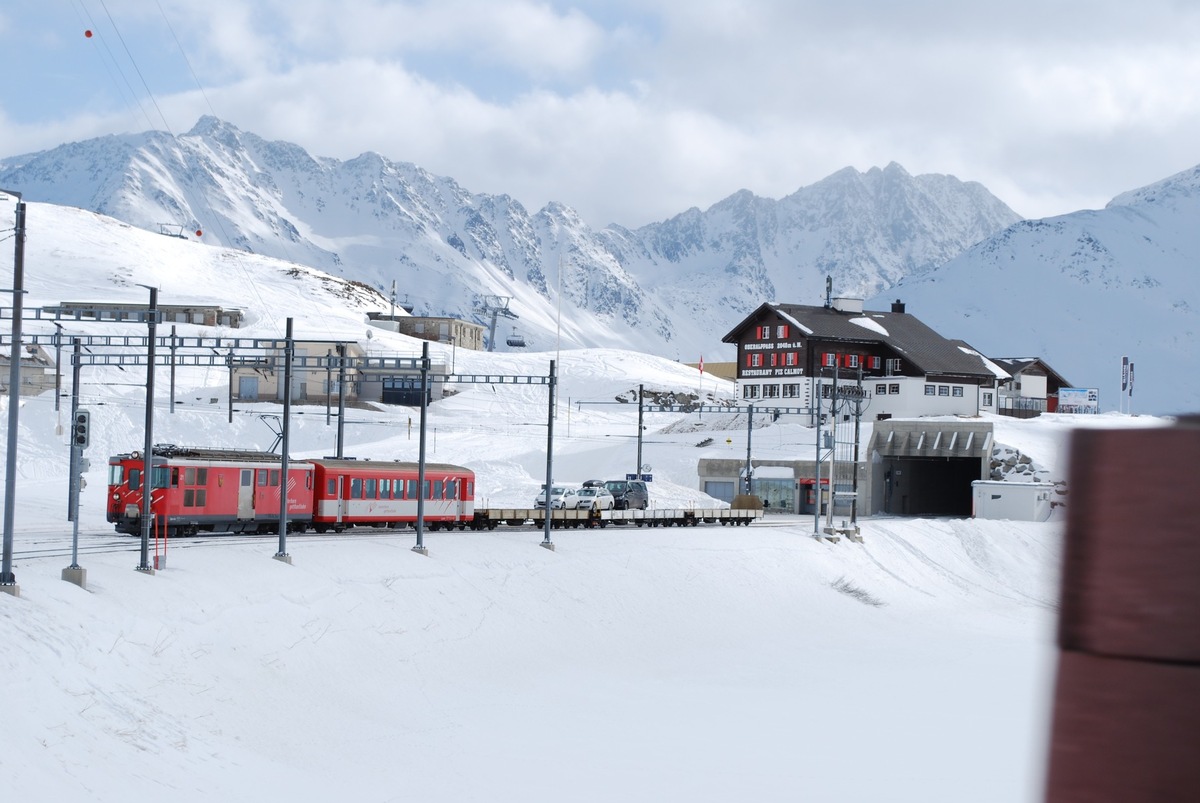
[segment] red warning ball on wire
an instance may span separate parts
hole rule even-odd
[[[203,234],[202,230],[198,229],[197,229],[195,233],[197,237],[201,237],[204,235]]]
[[[89,30],[85,30],[84,34],[86,38],[90,38],[94,35],[90,29]]]

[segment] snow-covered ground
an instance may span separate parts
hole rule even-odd
[[[289,536],[290,566],[275,560],[277,536],[172,541],[161,572],[137,573],[138,540],[115,535],[103,519],[106,456],[141,448],[144,386],[137,370],[87,368],[79,394],[93,415],[92,464],[79,518],[86,590],[59,579],[69,560],[65,418],[49,396],[23,399],[16,485],[15,572],[21,596],[0,595],[0,779],[6,799],[72,801],[354,800],[373,801],[1033,801],[1041,798],[1049,724],[1061,517],[1042,523],[948,519],[862,518],[864,543],[814,541],[810,519],[773,515],[753,526],[554,531],[555,552],[540,548],[541,531],[425,533],[428,557],[413,552],[414,534]],[[89,260],[60,243],[30,242],[29,305],[106,297],[145,298],[137,283],[153,283],[249,309],[246,336],[280,336],[283,314],[296,316],[298,337],[364,332],[361,313],[322,300],[319,286],[265,264],[252,271],[216,250],[124,229],[119,251],[97,247]],[[555,422],[554,479],[570,483],[625,474],[636,462],[636,405],[618,402],[636,387],[730,397],[733,386],[669,361],[623,351],[491,354],[434,347],[462,373],[542,375],[557,356],[562,389]],[[430,409],[428,458],[473,467],[481,504],[528,506],[545,476],[547,393],[542,386],[471,385]],[[712,504],[698,488],[697,458],[746,455],[746,423],[731,416],[646,415],[642,462],[653,465],[653,505]],[[242,404],[228,425],[223,370],[181,369],[175,410],[170,413],[165,378],[159,374],[155,441],[265,449],[275,436],[259,416],[280,414],[278,404]],[[1074,426],[1158,426],[1160,419],[1107,416],[995,420],[996,442],[1029,455],[1050,480],[1066,477],[1063,446]],[[347,456],[415,459],[419,424],[413,410],[394,408],[347,412]],[[753,436],[754,458],[808,456],[812,430],[764,416]],[[331,454],[335,443],[323,406],[293,408],[291,446],[295,456]],[[60,214],[65,241],[92,244],[112,225]],[[412,352],[414,341],[378,331],[368,343],[374,354]]]

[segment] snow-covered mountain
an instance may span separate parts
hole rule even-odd
[[[532,347],[553,347],[561,325],[562,344],[627,347],[675,358],[691,359],[723,349],[717,338],[765,300],[813,302],[822,297],[827,274],[841,294],[869,294],[886,289],[902,277],[924,273],[1020,218],[981,186],[938,175],[912,177],[896,164],[862,173],[849,168],[777,202],[740,191],[703,212],[694,208],[666,221],[637,228],[592,229],[569,207],[555,202],[532,214],[510,196],[471,193],[452,180],[369,152],[346,162],[312,156],[295,144],[268,141],[207,116],[179,138],[160,132],[105,137],[0,161],[0,185],[21,189],[27,199],[81,207],[157,232],[161,223],[204,232],[202,240],[296,261],[388,290],[394,279],[417,313],[475,318],[483,295],[511,296],[519,328]]]
[[[295,144],[268,141],[207,116],[179,138],[160,132],[105,137],[0,161],[0,185],[20,189],[27,199],[93,210],[155,232],[161,223],[204,232],[202,241],[297,261],[388,292],[393,282],[416,313],[476,319],[484,295],[507,296],[520,319],[512,323],[532,349],[579,346],[628,348],[680,360],[733,358],[718,338],[765,300],[819,304],[828,274],[838,295],[863,295],[874,309],[902,296],[911,311],[947,336],[964,339],[991,356],[1041,356],[1075,385],[1100,388],[1103,409],[1118,409],[1120,356],[1128,354],[1137,365],[1134,409],[1158,414],[1200,409],[1200,363],[1192,353],[1200,301],[1195,255],[1200,252],[1200,167],[1118,197],[1105,209],[1025,222],[981,186],[940,175],[911,176],[895,163],[861,173],[850,167],[778,201],[740,191],[712,206],[634,229],[614,225],[594,230],[568,206],[555,202],[532,214],[510,196],[471,193],[452,180],[369,152],[349,161],[313,157]]]
[[[962,338],[991,356],[1040,356],[1076,386],[1100,388],[1102,409],[1118,410],[1121,391],[1121,358],[1128,355],[1135,365],[1132,411],[1164,414],[1200,411],[1200,358],[1196,351],[1200,327],[1200,165],[1147,187],[1119,195],[1102,210],[1090,210],[1042,220],[1022,221],[923,276],[907,277],[868,304],[878,309],[891,298],[903,298],[909,311],[947,335]]]

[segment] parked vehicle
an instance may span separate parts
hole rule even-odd
[[[569,508],[594,510],[594,511],[615,509],[615,501],[612,495],[605,487],[588,486],[576,491],[572,500],[564,506]]]
[[[573,500],[576,491],[566,486],[552,485],[550,509],[562,509],[565,507],[574,507],[574,504],[567,505],[567,500]],[[535,500],[534,506],[537,510],[546,508],[545,492],[545,485],[543,485],[541,490]]]
[[[643,510],[648,507],[648,491],[647,484],[640,480],[610,480],[605,482],[605,487],[613,496],[615,504],[615,509],[621,510],[628,509],[638,509]]]

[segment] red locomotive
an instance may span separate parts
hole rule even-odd
[[[281,457],[272,453],[156,445],[152,458],[153,487],[151,509],[157,530],[165,529],[168,536],[191,535],[200,532],[278,532],[281,501]],[[291,460],[288,467],[287,512],[289,531],[341,532],[349,526],[401,527],[416,523],[418,464],[347,459]],[[459,465],[425,464],[424,521],[429,530],[474,526],[474,472]],[[140,534],[143,497],[143,456],[136,452],[110,457],[107,518],[121,533]]]

